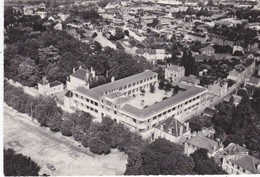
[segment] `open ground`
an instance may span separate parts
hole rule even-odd
[[[26,115],[19,113],[5,105],[4,108],[4,146],[6,148],[13,148],[18,153],[29,156],[41,167],[40,176],[44,173],[53,176],[97,175],[123,175],[126,168],[127,159],[127,155],[117,150],[112,150],[112,153],[108,155],[96,155],[92,153],[87,149],[83,147],[79,147],[79,144],[71,138],[62,136],[60,133],[53,133],[47,128],[38,126],[38,123],[34,122]],[[53,165],[56,169],[54,172],[47,168],[47,164]]]

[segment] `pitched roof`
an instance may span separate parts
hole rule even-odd
[[[179,135],[180,131],[180,127],[183,127],[183,131],[182,133],[188,132],[186,130],[186,126],[176,119],[170,117],[170,118],[167,119],[161,123],[156,126],[156,128],[161,130],[167,133],[171,132],[170,133],[170,134],[176,137],[177,137],[181,136]],[[163,130],[161,129],[163,126]],[[176,132],[176,128],[177,126],[177,130]]]
[[[258,85],[260,81],[260,79],[259,79],[255,77],[249,77],[249,80],[246,82]]]
[[[90,72],[88,70],[84,69],[78,69],[78,70],[74,72],[71,76],[75,77],[82,80],[85,80],[85,78],[87,74],[87,72]]]
[[[167,69],[175,71],[178,71],[184,69],[183,67],[176,65],[172,65],[166,68]]]
[[[190,75],[190,76],[187,77],[187,76],[182,77],[181,80],[181,81],[185,81],[188,82],[193,83],[193,84],[197,82],[199,80],[195,77],[197,76]]]
[[[139,118],[144,118],[150,115],[166,109],[168,107],[172,107],[172,106],[182,102],[185,100],[205,91],[206,90],[198,87],[194,87],[192,88],[187,90],[174,96],[164,100],[158,103],[151,106],[147,107],[143,109],[139,109],[128,104],[125,105],[121,108],[123,112],[124,112],[131,115],[141,117]]]
[[[59,81],[52,81],[54,82],[50,82],[50,87],[54,87],[58,85],[62,85],[63,83]]]
[[[44,85],[48,84],[49,83],[47,79],[45,78],[47,77],[43,77],[39,82],[39,84]]]
[[[241,167],[246,170],[252,173],[253,174],[260,174],[260,171],[258,171],[257,166],[258,165],[260,164],[260,159],[258,159],[250,155],[246,155],[248,154],[239,156],[236,155],[230,156],[229,160],[238,166]]]
[[[209,152],[213,152],[213,148],[219,144],[217,142],[207,138],[203,136],[195,136],[197,137],[192,137],[192,138],[187,140],[186,142],[195,146],[199,148],[201,148],[209,150]]]

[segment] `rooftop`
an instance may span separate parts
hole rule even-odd
[[[209,152],[213,152],[213,148],[219,144],[217,142],[207,138],[203,136],[195,136],[197,137],[192,137],[192,138],[187,140],[186,142],[189,144],[191,144],[199,148],[201,148],[209,150]]]
[[[176,137],[177,137],[181,136],[179,135],[180,131],[180,127],[183,127],[183,132],[181,133],[185,133],[187,132],[186,127],[185,125],[180,122],[176,119],[172,118],[169,118],[167,119],[161,123],[156,126],[156,128],[162,130],[167,133],[169,133]],[[176,130],[177,127],[177,132]]]
[[[59,81],[52,81],[54,82],[50,82],[50,87],[54,87],[60,85],[64,84],[63,83]]]
[[[72,74],[71,76],[75,77],[82,80],[85,80],[86,76],[89,71],[85,69],[79,68],[81,69],[79,69]]]
[[[236,155],[230,156],[229,159],[230,161],[238,166],[243,168],[243,169],[247,170],[253,174],[259,174],[260,172],[258,168],[257,170],[257,165],[259,165],[260,163],[260,159],[258,159],[250,155],[244,154],[246,155],[239,155],[241,156]]]

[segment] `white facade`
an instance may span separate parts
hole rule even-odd
[[[59,92],[63,91],[64,86],[63,85],[61,82],[57,81],[56,81],[49,83],[47,79],[45,78],[43,78],[38,84],[38,92],[43,95],[54,95]]]
[[[128,104],[128,100],[135,94],[143,90],[149,91],[151,85],[155,85],[158,81],[158,74],[150,71],[147,71],[142,73],[110,83],[90,89],[80,87],[72,91],[73,95],[70,100],[69,98],[65,99],[71,103],[69,104],[65,104],[89,113],[100,119],[104,116],[109,117],[117,122],[121,122],[131,130],[140,133],[145,138],[151,138],[154,131],[154,127],[169,117],[182,118],[188,115],[195,114],[207,100],[207,90],[195,87],[180,94],[169,98],[151,106],[141,109]]]
[[[182,66],[172,65],[168,65],[168,66],[165,70],[165,79],[170,79],[172,81],[179,81],[180,78],[185,76],[185,68]]]

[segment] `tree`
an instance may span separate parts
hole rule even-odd
[[[68,136],[72,136],[72,129],[74,125],[75,127],[75,124],[73,120],[69,119],[68,119],[64,121],[63,121],[61,125],[60,132],[61,130],[62,135]]]
[[[97,154],[101,155],[102,154],[109,154],[111,151],[109,146],[105,143],[99,139],[97,138],[93,138],[91,139],[90,140],[88,146],[89,146],[89,150],[94,153]]]
[[[168,82],[165,86],[165,91],[167,91],[167,92],[171,90],[172,86],[171,83]]]
[[[216,164],[215,163],[213,158],[209,158],[207,154],[208,152],[208,150],[204,149],[199,149],[190,155],[193,159],[195,164],[193,170],[196,174],[201,175],[214,175],[227,174],[221,167]]]
[[[165,88],[165,84],[163,80],[162,79],[159,83],[159,89],[161,89],[161,90]]]
[[[40,166],[39,168],[38,164],[33,161],[32,161],[30,157],[24,156],[21,154],[15,154],[14,150],[12,149],[4,149],[4,158],[3,156],[4,164],[4,175],[7,176],[36,176],[40,175],[38,173],[40,170]]]
[[[173,90],[173,94],[176,95],[174,94],[178,94],[178,93],[180,89],[181,88],[177,85],[176,85]]]
[[[150,92],[153,93],[155,92],[155,87],[152,83],[152,85],[150,85]]]
[[[192,170],[194,165],[193,162],[192,158],[189,157],[183,154],[183,150],[180,146],[169,141],[165,139],[160,138],[148,145],[143,149],[141,153],[142,163],[140,169],[140,174],[145,175],[184,175],[193,174]]]
[[[192,74],[192,75],[196,75],[197,71],[197,65],[193,56],[192,55],[191,51],[189,50],[185,50],[187,51],[184,51],[181,62],[181,65],[184,66],[185,70],[185,76],[188,76]]]

